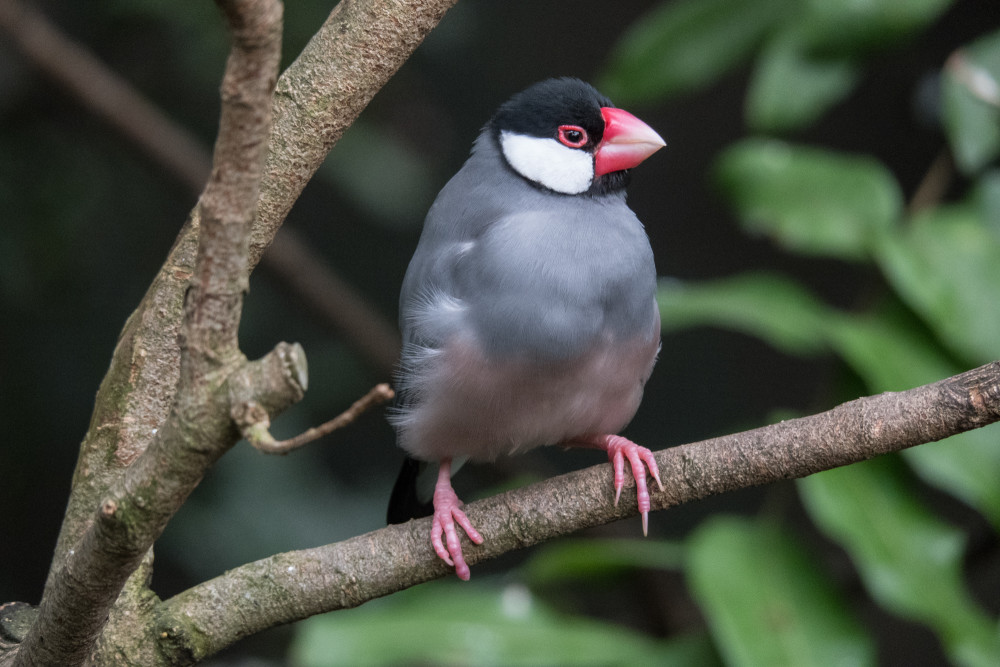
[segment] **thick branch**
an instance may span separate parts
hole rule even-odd
[[[655,455],[667,491],[653,493],[653,509],[662,509],[720,493],[808,475],[943,438],[1000,421],[1000,362],[996,362],[939,382],[898,393],[887,393],[851,401],[821,414],[660,451]],[[388,527],[332,545],[277,555],[240,567],[165,601],[161,632],[169,638],[169,650],[198,660],[221,649],[244,635],[327,611],[357,606],[367,601],[448,574],[452,570],[434,555],[428,540],[430,518]],[[605,463],[470,504],[465,510],[486,540],[480,547],[465,540],[464,551],[470,564],[580,530],[637,514],[634,488],[627,490],[617,508],[612,501],[612,470]]]
[[[100,549],[90,542],[109,521],[133,545],[120,554],[108,554],[122,566],[117,575],[134,566],[145,532],[156,533],[162,520],[143,512],[161,493],[176,498],[168,489],[189,487],[213,455],[200,446],[213,441],[223,449],[232,441],[229,426],[199,418],[219,414],[217,401],[226,391],[218,382],[225,372],[203,375],[218,391],[207,391],[202,413],[168,417],[179,383],[180,351],[177,345],[183,311],[202,324],[226,323],[234,312],[242,283],[194,296],[182,305],[189,282],[204,278],[194,261],[213,262],[213,253],[198,248],[202,211],[199,207],[190,217],[141,304],[124,327],[109,370],[98,393],[91,425],[81,448],[69,503],[45,590],[65,592],[67,583],[79,585],[71,599],[86,613],[67,616],[68,626],[59,626],[50,611],[62,607],[54,601],[26,644],[35,645],[57,628],[70,631],[66,646],[90,644],[85,627],[99,616],[104,603],[88,605],[87,583],[95,583],[101,590],[89,591],[103,600],[116,587],[115,578],[94,582],[86,560]],[[387,0],[344,0],[334,12],[342,20],[329,21],[307,50],[310,58],[292,65],[288,74],[303,85],[336,90],[319,105],[303,105],[290,94],[275,100],[275,109],[282,109],[282,130],[273,132],[271,142],[271,177],[284,181],[283,163],[293,162],[300,167],[291,187],[272,187],[262,198],[286,212],[331,145],[454,2],[394,2]],[[79,49],[51,49],[64,56],[48,58],[46,45],[66,46],[16,0],[9,0],[0,7],[0,22],[15,38],[15,43],[47,72],[62,81],[104,117],[115,117],[117,104],[105,104],[105,100],[130,100],[129,95],[103,79],[94,59],[80,55]],[[151,151],[191,183],[197,183],[203,168],[191,157],[196,149],[168,133],[168,140],[154,139]],[[209,362],[238,364],[238,357],[227,361],[227,324],[189,340],[190,351]],[[193,466],[180,466],[169,475],[158,477],[156,462],[165,460],[159,443],[180,442],[192,456]],[[257,235],[251,262],[255,263],[284,216],[265,215],[267,232]],[[137,117],[122,121],[125,132],[143,142],[143,126],[156,116],[142,108]],[[82,62],[88,76],[63,78],[61,64]],[[157,151],[171,152],[171,146],[182,146],[181,156],[166,157]],[[206,351],[204,343],[220,343],[222,355]],[[130,468],[127,482],[116,481],[126,467]],[[322,136],[322,152],[309,151]],[[138,595],[146,597],[139,570]],[[88,95],[90,84],[104,93]],[[30,651],[23,651],[20,660],[31,661]],[[73,571],[84,573],[80,580],[73,583]],[[154,488],[147,486],[155,479],[165,483]],[[173,514],[168,504],[162,516]],[[200,375],[187,368],[188,377]],[[387,367],[384,354],[378,364]],[[138,498],[135,508],[125,506]]]
[[[235,39],[222,83],[222,113],[211,178],[200,200],[201,224],[195,269],[185,303],[177,400],[163,427],[101,503],[94,521],[67,555],[62,567],[51,574],[39,608],[39,617],[22,644],[15,665],[78,665],[88,657],[122,588],[167,523],[200,480],[205,471],[238,437],[229,420],[227,379],[244,361],[237,345],[237,329],[248,276],[247,235],[256,202],[270,122],[270,103],[279,61],[282,6],[275,0],[229,0],[220,2]]]
[[[251,265],[255,264],[309,178],[324,160],[326,152],[456,0],[344,0],[279,82],[282,93],[273,99],[275,119],[270,138],[267,168],[261,191],[261,209],[252,234]],[[97,395],[91,425],[81,447],[71,495],[54,556],[50,579],[91,522],[94,508],[115,478],[147,447],[172,406],[178,378],[179,352],[176,343],[179,334],[183,296],[194,268],[198,241],[199,213],[196,209],[182,230],[167,259],[140,304],[123,329],[108,372]],[[16,44],[49,74],[78,91],[85,90],[91,73],[112,98],[124,95],[92,58],[78,57],[79,51],[39,21],[40,17],[15,0],[0,4],[0,24],[11,33]],[[355,307],[345,320],[342,307],[323,307],[322,312],[338,314],[334,325],[384,343],[368,358],[385,373],[393,361],[399,340],[381,320],[368,318],[369,325],[357,325]],[[192,158],[197,149],[168,131],[166,141],[154,139],[159,133],[136,138],[156,142],[155,155],[170,148],[162,144],[185,145],[182,160],[164,159],[189,184],[198,183],[203,161]],[[88,106],[130,135],[141,133],[142,124],[156,120],[155,114],[141,114],[137,120],[118,119],[113,105],[104,104],[100,96],[82,95]],[[85,61],[87,77],[79,77],[63,64]],[[47,45],[72,57],[44,58]],[[296,261],[285,261],[280,267],[294,266]],[[359,300],[344,298],[349,307]]]
[[[256,263],[307,183],[325,159],[328,152],[386,82],[409,57],[457,0],[341,0],[322,27],[313,37],[296,60],[278,80],[274,106],[274,123],[257,218],[252,233],[250,249],[251,263]]]

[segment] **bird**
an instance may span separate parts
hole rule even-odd
[[[651,451],[617,435],[635,415],[660,349],[660,321],[656,298],[656,269],[646,230],[626,203],[625,190],[632,169],[666,144],[657,132],[579,78],[563,77],[537,82],[506,100],[481,130],[465,163],[442,189],[428,210],[417,246],[402,283],[399,312],[403,346],[395,380],[398,398],[389,415],[406,458],[390,499],[387,521],[395,523],[432,515],[431,542],[435,552],[464,581],[470,577],[458,530],[476,544],[483,542],[451,484],[451,475],[466,461],[490,461],[547,444],[604,450],[613,466],[616,506],[624,483],[624,460],[630,463],[645,535],[650,507],[647,473],[664,489]]]

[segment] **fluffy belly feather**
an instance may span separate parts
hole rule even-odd
[[[416,373],[410,386],[414,404],[401,410],[392,418],[399,431],[399,444],[413,457],[430,461],[463,455],[476,460],[487,460],[548,444],[558,444],[585,435],[617,433],[633,418],[660,348],[658,326],[642,339],[633,342],[605,341],[582,357],[557,363],[494,361],[483,356],[472,342],[458,340],[443,349],[420,351],[414,365]]]

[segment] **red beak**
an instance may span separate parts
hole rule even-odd
[[[605,122],[605,127],[602,140],[595,154],[595,177],[617,171],[633,168],[665,145],[665,141],[649,126],[627,111],[618,108],[602,107],[601,111]]]

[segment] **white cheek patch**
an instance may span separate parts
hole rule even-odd
[[[553,138],[541,138],[506,132],[502,132],[500,136],[501,149],[510,166],[524,177],[554,191],[566,194],[578,194],[590,189],[594,176],[594,165],[592,155],[584,150],[569,148]]]

